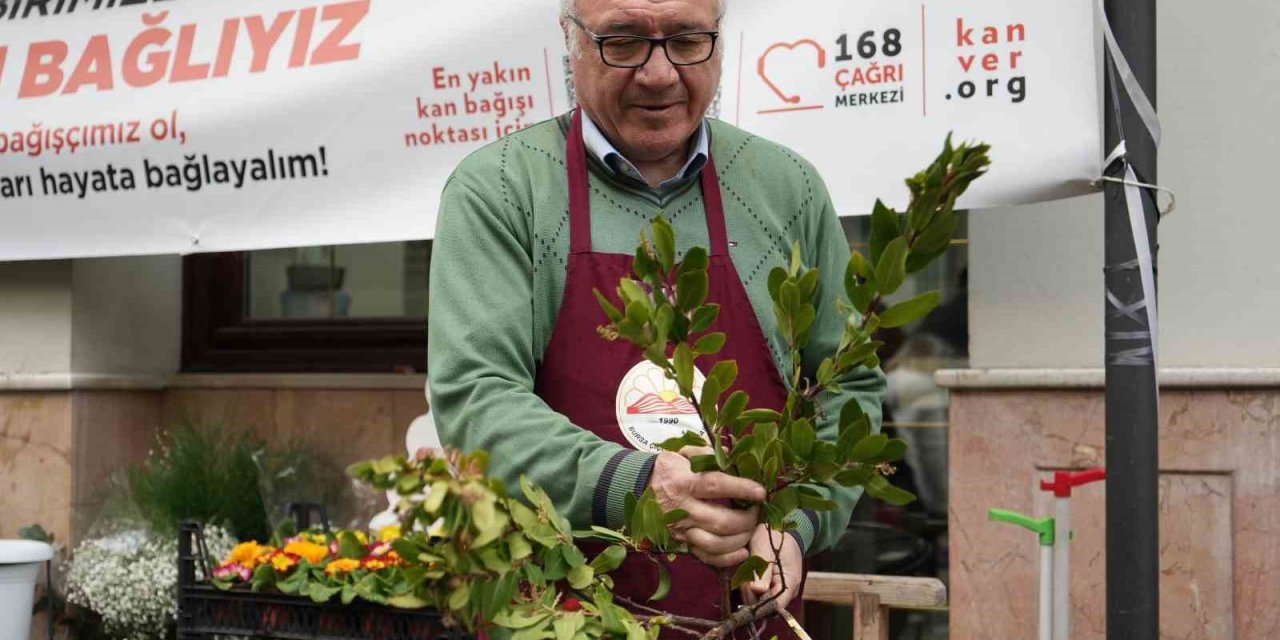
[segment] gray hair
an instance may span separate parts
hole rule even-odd
[[[577,14],[577,0],[561,0],[561,13],[562,17],[566,18]],[[728,8],[728,0],[716,0],[716,20],[724,18],[724,13]]]
[[[561,18],[576,17],[577,12],[576,8],[578,0],[561,0],[561,7],[560,14]],[[570,35],[566,30],[566,41],[570,55],[576,58],[580,55],[579,39]],[[716,15],[717,21],[722,20],[727,11],[727,6],[730,0],[716,0],[717,6]]]

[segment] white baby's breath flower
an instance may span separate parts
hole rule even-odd
[[[68,574],[69,600],[99,614],[109,635],[127,640],[165,640],[176,617],[177,555],[177,541],[149,536],[145,531],[127,531],[103,538],[86,540],[76,548],[69,563]],[[224,529],[209,526],[205,534],[209,550],[215,560],[225,556],[235,545],[235,539]]]

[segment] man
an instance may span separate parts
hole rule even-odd
[[[673,592],[660,606],[674,613],[719,619],[715,567],[733,568],[752,553],[772,560],[769,538],[782,539],[781,565],[743,589],[747,603],[787,584],[778,604],[791,605],[802,584],[802,556],[825,549],[841,536],[859,492],[837,491],[835,512],[795,514],[795,528],[782,535],[757,524],[757,512],[726,507],[728,500],[760,501],[765,490],[753,482],[719,473],[693,474],[685,457],[652,447],[681,426],[694,425],[669,392],[673,386],[629,343],[603,341],[594,329],[605,322],[591,289],[612,293],[629,268],[637,241],[654,216],[665,215],[676,229],[681,254],[694,244],[711,248],[710,300],[723,306],[715,328],[729,334],[721,356],[696,362],[704,373],[721,357],[739,361],[739,383],[757,407],[780,406],[787,391],[780,372],[791,369],[790,354],[774,318],[766,280],[771,267],[787,263],[793,241],[800,240],[807,265],[822,269],[817,318],[802,363],[809,373],[838,346],[844,320],[835,307],[850,250],[823,183],[812,166],[785,148],[704,116],[720,82],[722,53],[718,31],[724,5],[714,0],[566,0],[562,18],[580,110],[520,131],[479,150],[461,163],[444,190],[431,267],[429,366],[432,404],[444,443],[466,449],[485,448],[491,453],[491,472],[512,484],[523,474],[546,489],[576,528],[620,525],[624,496],[652,487],[666,509],[683,508],[690,516],[673,528],[702,562],[681,558],[673,569]],[[824,399],[828,407],[856,398],[878,423],[885,378],[879,371],[864,371]],[[651,565],[630,558],[614,582],[638,601],[651,594],[656,574]],[[820,427],[820,436],[835,441],[835,424],[829,419]]]

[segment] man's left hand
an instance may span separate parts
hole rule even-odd
[[[765,524],[759,524],[749,543],[749,550],[752,555],[760,556],[769,562],[769,566],[763,574],[755,580],[742,585],[741,590],[744,602],[749,605],[753,605],[776,592],[781,592],[777,599],[777,607],[784,610],[799,592],[803,577],[803,554],[795,537],[789,534],[769,530]],[[781,542],[781,552],[776,559],[774,550]],[[785,577],[785,591],[781,588]],[[781,567],[777,566],[780,559]]]

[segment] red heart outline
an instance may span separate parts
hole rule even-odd
[[[781,49],[793,50],[797,47],[803,45],[813,46],[818,52],[818,69],[825,68],[827,52],[817,41],[807,38],[788,43],[784,42],[776,43],[767,48],[758,59],[757,73],[767,86],[786,104],[793,105],[801,102],[801,96],[787,94],[768,77],[765,69],[767,57],[776,50]]]

